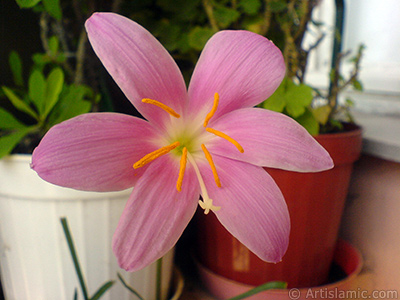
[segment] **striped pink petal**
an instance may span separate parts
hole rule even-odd
[[[220,102],[215,118],[229,112],[240,108],[253,106],[268,98],[276,89],[282,80],[285,73],[285,65],[281,52],[271,41],[257,34],[246,31],[222,31],[215,34],[207,43],[199,59],[190,82],[189,89],[190,109],[192,113],[208,112],[212,105],[214,93],[219,93]]]
[[[264,166],[302,172],[316,172],[329,169],[333,167],[333,162],[327,151],[320,145],[315,140],[304,128],[292,119],[282,114],[263,109],[253,108],[246,108],[237,110],[223,116],[212,124],[213,128],[222,131],[235,140],[243,147],[245,153],[240,153],[232,144],[221,138],[215,138],[209,146],[210,152],[238,160],[243,161],[260,166]]]
[[[157,131],[146,121],[127,115],[112,113],[92,113],[78,116],[52,127],[42,140],[38,147],[34,150],[32,158],[32,168],[45,180],[54,184],[81,190],[96,191],[115,191],[125,189],[133,186],[144,171],[146,167],[137,170],[133,169],[133,164],[145,155],[157,148],[153,143]]]
[[[86,24],[89,40],[94,50],[107,70],[131,102],[146,119],[155,123],[162,124],[169,119],[169,115],[161,109],[153,105],[142,103],[142,98],[149,98],[164,103],[181,115],[186,104],[186,86],[180,71],[173,59],[161,44],[144,28],[128,18],[112,13],[95,13],[87,20]]]
[[[282,258],[287,249],[289,239],[290,223],[288,210],[282,194],[270,175],[260,167],[245,163],[214,155],[213,157],[221,183],[220,189],[215,184],[212,172],[207,164],[202,164],[200,168],[210,196],[216,206],[221,206],[220,210],[215,212],[216,216],[225,228],[241,242],[262,259],[269,262],[279,262]]]
[[[163,156],[154,161],[139,180],[123,212],[113,239],[113,249],[121,267],[129,271],[135,271],[143,268],[166,254],[175,244],[195,212],[199,193],[199,186],[191,167],[186,170],[181,192],[176,192],[176,181],[178,177],[179,162],[168,156]]]

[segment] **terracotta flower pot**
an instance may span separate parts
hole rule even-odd
[[[360,289],[357,283],[357,276],[362,269],[363,263],[362,257],[358,250],[348,243],[339,239],[334,255],[334,261],[339,268],[345,273],[342,279],[321,286],[306,288],[296,288],[281,290],[270,290],[259,293],[246,299],[249,300],[281,300],[330,299],[335,300],[340,299],[355,298],[354,293],[364,293]],[[235,281],[226,278],[216,274],[203,266],[199,265],[199,274],[203,284],[208,291],[210,293],[218,299],[228,299],[243,293],[255,287]]]
[[[226,231],[213,214],[205,215],[198,212],[197,220],[201,229],[198,233],[197,257],[201,264],[215,273],[231,279],[252,285],[258,285],[268,281],[278,280],[288,282],[289,287],[306,287],[324,284],[327,280],[334,253],[341,218],[349,184],[353,163],[360,156],[362,138],[361,129],[357,127],[343,133],[318,135],[316,139],[329,152],[335,163],[335,167],[327,171],[316,173],[301,173],[272,169],[266,169],[272,176],[280,188],[288,205],[291,218],[291,231],[288,251],[281,262],[277,264],[270,264],[262,261]]]

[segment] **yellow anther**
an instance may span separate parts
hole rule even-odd
[[[143,157],[133,165],[133,168],[136,169],[142,167],[147,164],[151,162],[161,156],[165,154],[166,154],[180,145],[181,144],[177,141],[169,145],[156,150],[148,154]]]
[[[211,156],[211,155],[203,143],[201,146],[207,160],[211,168],[214,178],[215,182],[217,186],[217,187],[221,187],[221,185],[219,177],[217,173],[217,171],[215,165]]]
[[[216,93],[214,95],[214,101],[213,106],[211,110],[207,115],[204,121],[203,127],[207,127],[208,123],[210,120],[214,115],[217,109],[219,102],[219,95],[220,94]]]
[[[180,118],[180,115],[171,108],[168,106],[158,101],[152,99],[146,98],[145,98],[141,100],[143,101],[141,102],[154,105],[162,109],[174,117],[179,118]]]
[[[182,184],[185,171],[186,167],[187,159],[187,149],[185,146],[182,151],[182,156],[180,161],[180,165],[179,174],[176,186],[178,192],[180,192],[182,189]]]
[[[212,128],[206,128],[206,132],[207,131],[216,135],[230,142],[234,145],[235,145],[239,152],[243,153],[244,151],[243,147],[235,140],[224,133],[216,130]]]

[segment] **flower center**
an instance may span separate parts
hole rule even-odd
[[[209,196],[202,176],[191,151],[196,151],[200,149],[194,149],[196,144],[192,139],[196,139],[192,137],[188,138],[186,134],[182,134],[177,140],[169,145],[160,148],[146,155],[136,162],[134,163],[133,168],[137,169],[144,166],[161,156],[173,151],[181,155],[178,179],[177,178],[176,188],[179,193],[182,189],[182,184],[188,160],[193,167],[199,183],[203,200],[199,200],[199,205],[204,209],[204,213],[208,214],[210,210],[215,211],[219,210],[221,208],[213,205],[213,200]],[[245,151],[238,142],[224,133],[209,127],[207,125],[217,110],[219,102],[219,94],[215,92],[213,105],[210,111],[206,116],[203,125],[206,131],[226,140],[233,144],[237,148],[239,152],[243,153]],[[218,174],[217,169],[210,153],[204,143],[197,143],[201,145],[201,149],[209,165],[213,174],[214,180],[218,188],[222,187]],[[180,118],[180,115],[172,108],[158,101],[148,98],[144,98],[141,102],[157,106],[175,118]]]

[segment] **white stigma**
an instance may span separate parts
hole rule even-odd
[[[216,211],[220,210],[221,206],[214,206],[213,204],[213,200],[209,197],[205,184],[198,167],[194,159],[190,153],[188,151],[187,156],[187,157],[189,161],[192,165],[195,171],[200,187],[203,200],[199,200],[199,204],[202,209],[204,209],[204,214],[208,214],[210,211]]]

